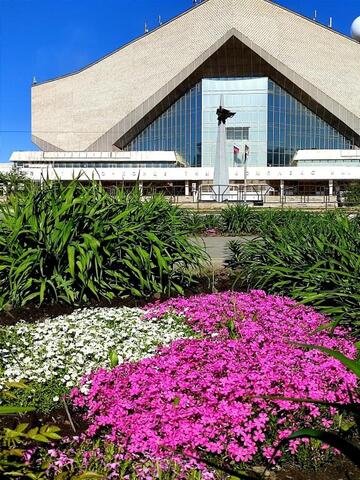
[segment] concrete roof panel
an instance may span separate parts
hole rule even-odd
[[[160,90],[176,88],[180,72],[191,72],[203,54],[223,38],[229,31],[237,32],[239,39],[247,39],[249,45],[261,56],[277,62],[284,75],[288,74],[298,86],[300,81],[309,91],[312,86],[325,104],[325,108],[333,108],[344,119],[350,122],[349,127],[360,132],[360,45],[346,37],[266,0],[208,0],[180,16],[81,71],[58,79],[34,86],[32,90],[32,121],[33,135],[41,140],[43,145],[50,144],[64,150],[85,150],[154,95],[161,102]]]

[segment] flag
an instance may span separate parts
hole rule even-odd
[[[250,149],[248,145],[245,145],[245,152],[244,161],[246,164],[249,155]]]
[[[240,149],[237,145],[233,145],[233,162],[234,166],[239,166],[239,157]]]

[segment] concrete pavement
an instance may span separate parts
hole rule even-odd
[[[208,236],[204,237],[196,237],[195,242],[201,245],[205,245],[206,250],[210,257],[212,265],[217,268],[222,267],[226,258],[228,258],[229,251],[228,248],[228,244],[230,240],[238,240],[242,242],[245,242],[253,239],[253,236]]]

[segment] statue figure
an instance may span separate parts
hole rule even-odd
[[[225,125],[227,119],[233,117],[235,114],[235,112],[231,112],[227,109],[224,108],[220,105],[216,112],[218,121],[218,125],[221,125],[222,122]]]

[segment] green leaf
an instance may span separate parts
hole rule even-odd
[[[49,443],[49,439],[45,436],[40,434],[29,435],[28,433],[28,436],[34,440],[44,443]]]
[[[33,407],[20,407],[4,406],[0,406],[0,415],[4,415],[21,413],[25,413],[35,411],[35,408]]]
[[[23,432],[28,428],[29,424],[27,423],[22,423],[18,425],[15,430],[18,432]]]
[[[101,479],[105,479],[106,477],[105,475],[94,472],[88,471],[83,473],[79,476],[73,477],[73,480],[80,480]]]
[[[47,432],[46,435],[43,435],[47,438],[49,438],[55,440],[60,440],[62,438],[59,434],[50,432]]]
[[[354,373],[356,374],[360,380],[360,362],[352,359],[335,350],[330,349],[325,347],[315,345],[298,343],[294,343],[294,345],[311,350],[313,349],[321,351],[338,360],[346,367]]]
[[[303,429],[295,432],[288,437],[287,436],[287,440],[295,439],[300,438],[314,438],[320,440],[320,441],[337,449],[353,462],[356,466],[360,467],[360,449],[351,443],[335,434],[334,433],[320,430],[310,429]]]
[[[42,304],[43,303],[45,294],[46,286],[46,280],[42,278],[41,283],[39,296],[40,304]]]
[[[114,368],[119,365],[119,359],[118,355],[116,351],[113,350],[109,352],[109,356],[110,368]]]
[[[70,244],[67,248],[68,259],[69,267],[69,272],[72,278],[76,277],[75,276],[75,247],[71,245]]]

